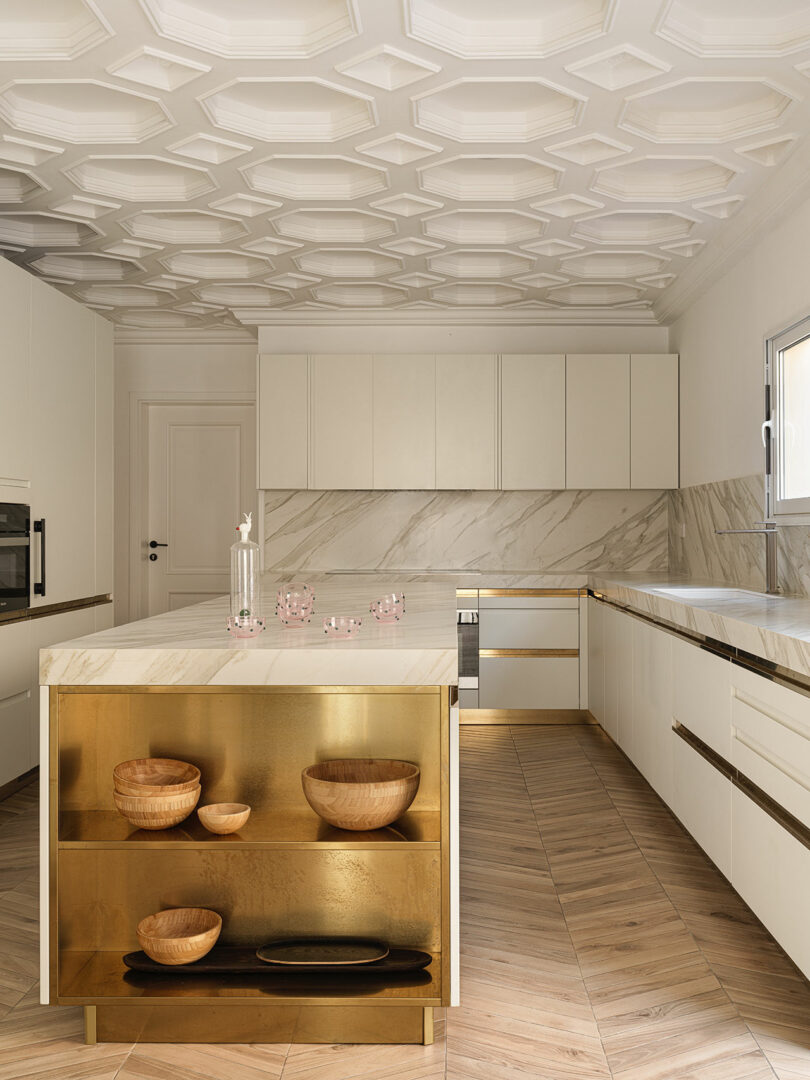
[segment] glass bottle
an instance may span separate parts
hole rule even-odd
[[[237,637],[249,637],[258,635],[265,627],[266,622],[263,611],[260,563],[260,553],[258,545],[249,539],[249,534],[252,527],[252,514],[247,514],[243,523],[237,526],[241,538],[231,546],[231,572],[230,612],[228,622],[228,630]]]

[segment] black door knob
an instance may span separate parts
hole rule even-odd
[[[149,547],[153,549],[159,547],[167,547],[168,545],[164,543],[160,543],[152,539],[149,543]]]

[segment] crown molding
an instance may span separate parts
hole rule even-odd
[[[114,334],[114,344],[199,344],[203,345],[256,344],[257,334],[251,332],[249,327],[219,328],[215,327],[199,328],[174,328],[144,329],[116,326]]]
[[[650,309],[612,308],[572,308],[568,310],[508,310],[465,308],[450,311],[442,309],[407,311],[392,309],[381,311],[366,311],[307,310],[292,311],[245,308],[236,310],[234,314],[247,326],[373,325],[410,326],[414,325],[461,326],[477,325],[488,326],[606,325],[655,326],[660,324]]]

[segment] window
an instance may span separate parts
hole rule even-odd
[[[771,453],[769,457],[769,513],[777,515],[794,514],[810,514],[810,317],[769,340],[767,361],[770,398],[770,415]]]

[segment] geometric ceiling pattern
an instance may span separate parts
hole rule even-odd
[[[721,246],[725,223],[759,192],[810,131],[810,4],[793,0],[316,0],[13,0],[0,4],[0,252],[126,328],[152,331],[231,326],[307,317],[314,312],[445,311],[558,311],[569,316],[613,309],[654,314],[657,301],[687,267]]]

